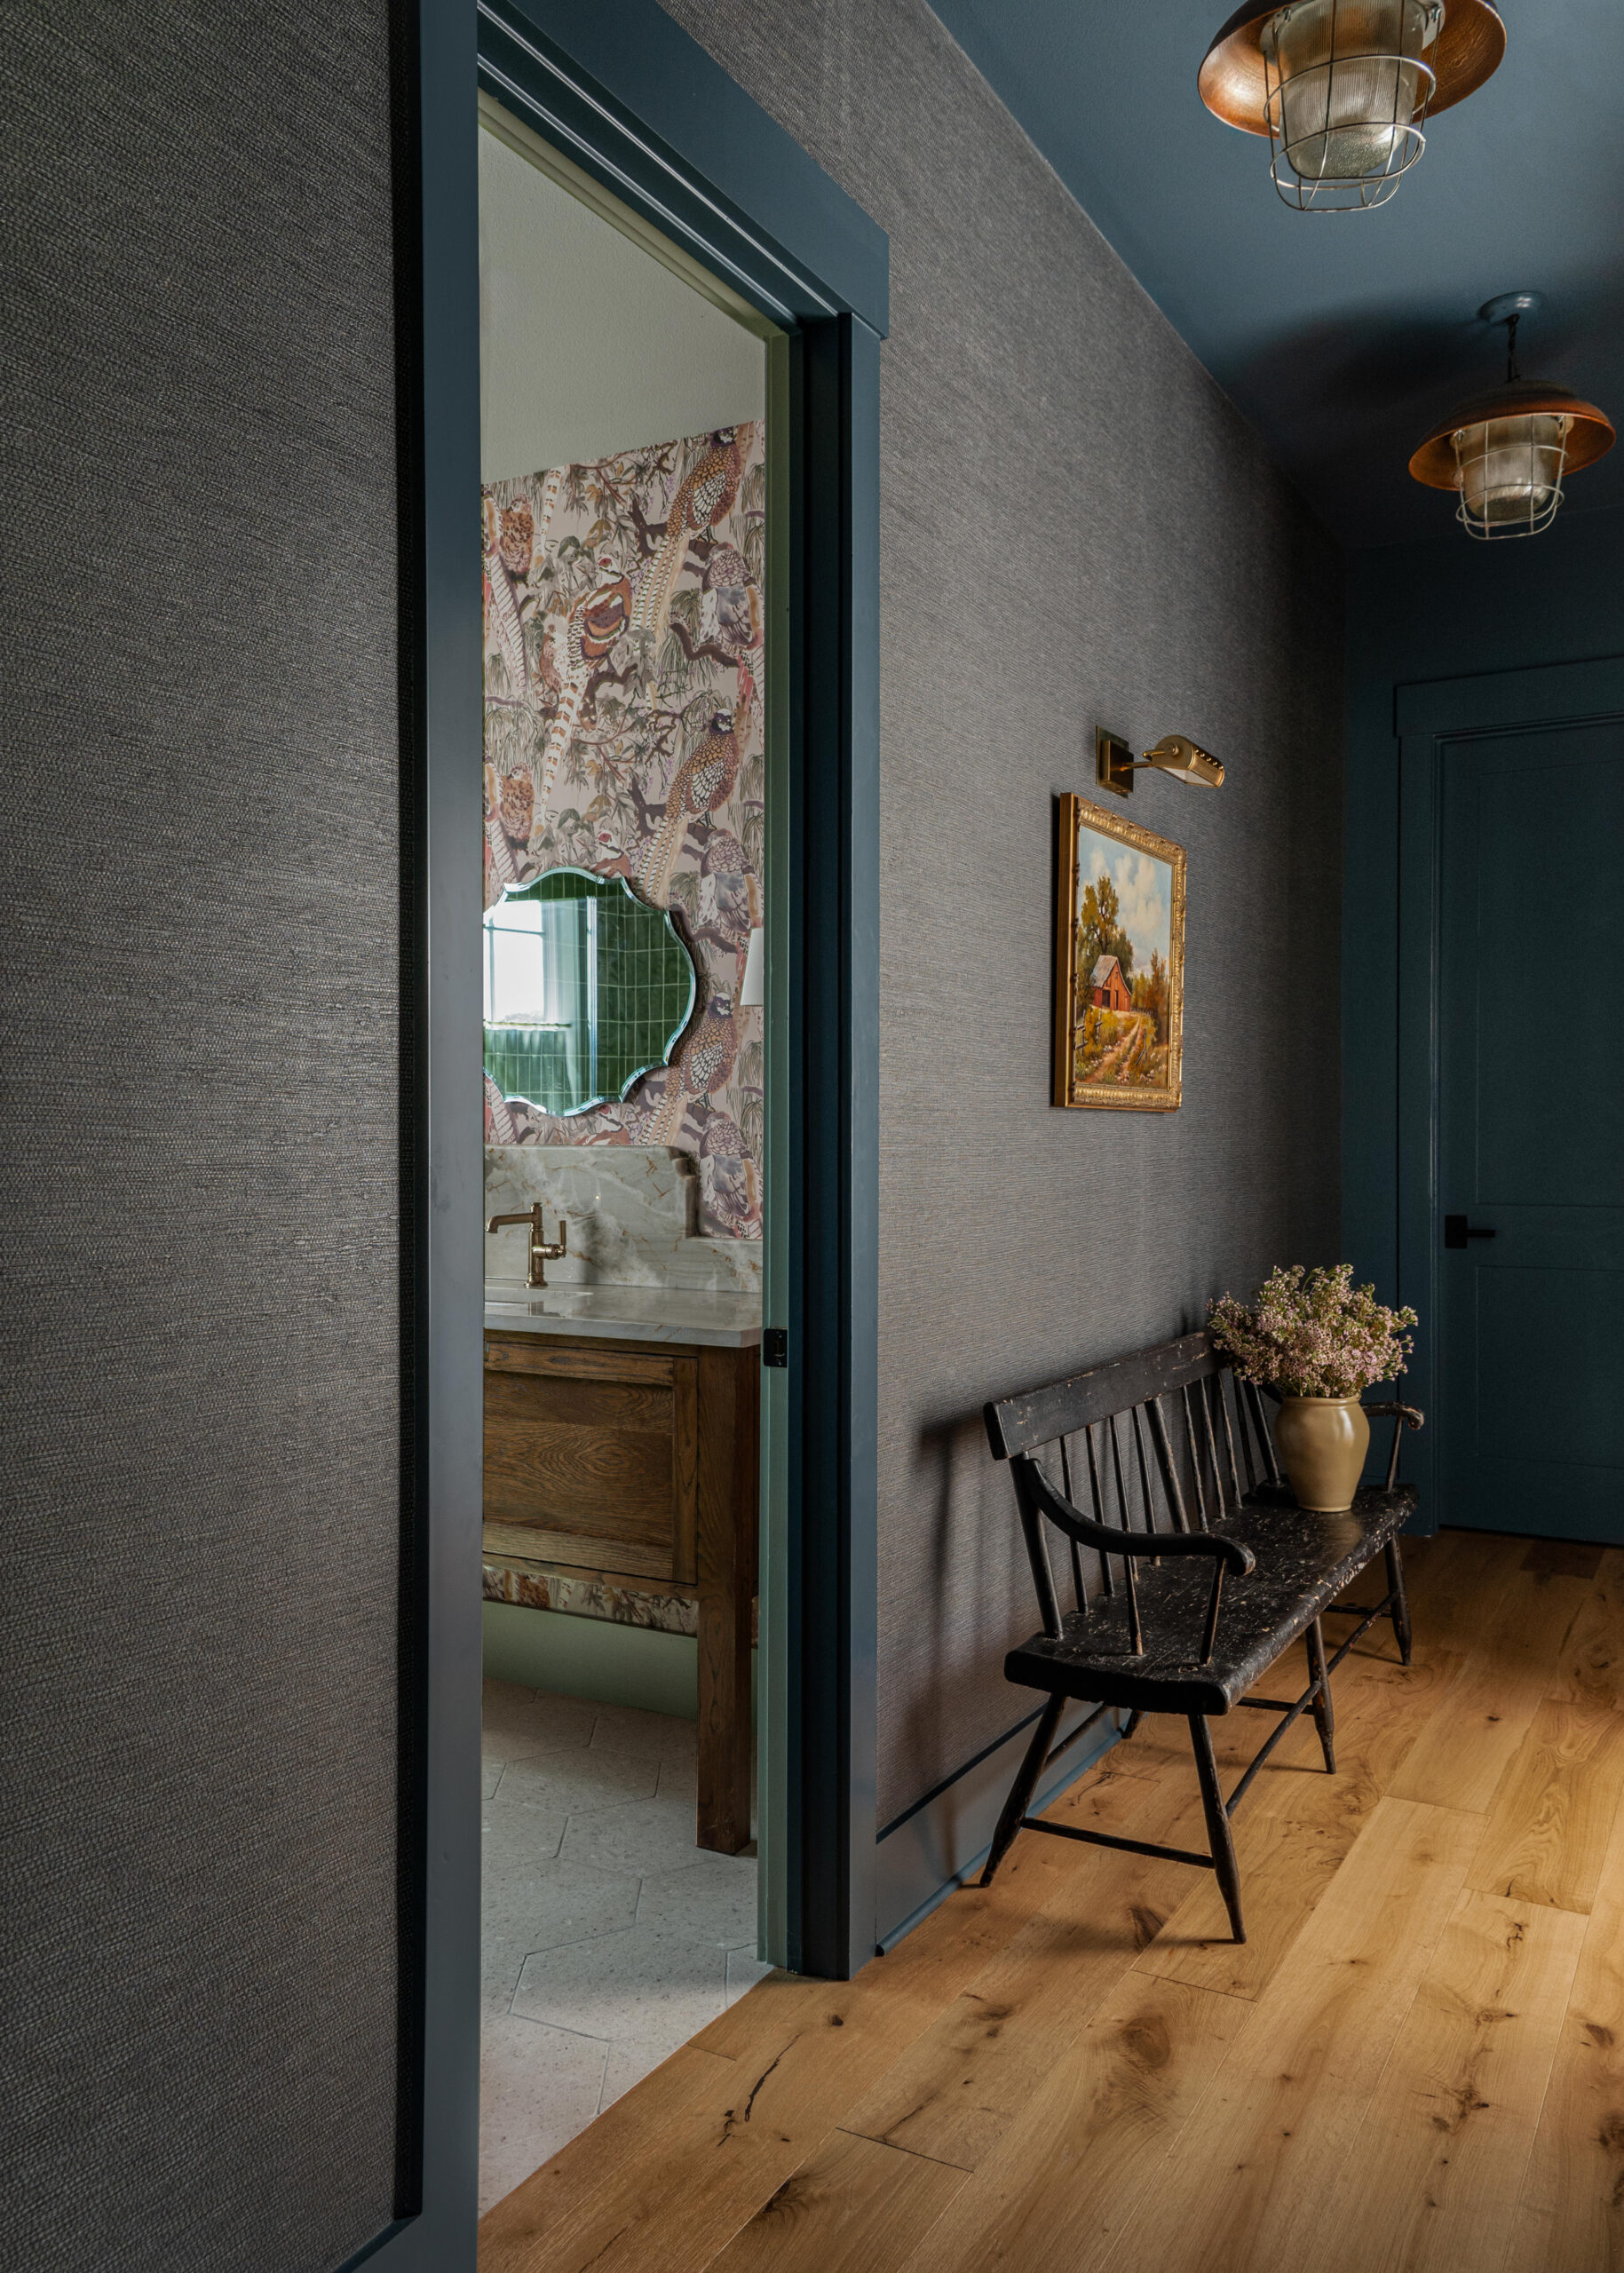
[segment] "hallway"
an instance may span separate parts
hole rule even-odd
[[[1400,1667],[1389,1634],[1372,1632],[1338,1676],[1336,1776],[1326,1776],[1307,1721],[1288,1736],[1237,1816],[1250,1941],[1229,1944],[1215,1885],[1178,1865],[1026,1835],[990,1893],[963,1892],[852,1984],[770,1976],[611,2108],[482,2222],[481,2273],[1364,2273],[1404,2266],[1443,2273],[1603,2273],[1624,2252],[1624,1552],[1453,1532],[1408,1548],[1417,1662]],[[1058,1811],[1125,1836],[1203,1844],[1184,1730],[1152,1722],[1065,1797]],[[1213,1726],[1227,1781],[1257,1730],[1240,1714]]]

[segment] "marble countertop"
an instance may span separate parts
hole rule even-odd
[[[486,1282],[484,1322],[487,1331],[646,1341],[741,1348],[759,1345],[762,1331],[759,1297],[753,1294],[630,1285],[557,1286],[536,1290],[518,1280]]]

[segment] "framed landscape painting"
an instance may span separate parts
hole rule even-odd
[[[1176,1110],[1181,1103],[1185,856],[1183,848],[1081,797],[1067,794],[1058,798],[1055,1046],[1053,1102],[1057,1106],[1147,1111]]]

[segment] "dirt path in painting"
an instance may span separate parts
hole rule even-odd
[[[1132,1081],[1136,1073],[1145,1070],[1138,1061],[1149,1058],[1153,1025],[1147,1013],[1117,1013],[1121,1016],[1134,1016],[1135,1027],[1082,1078],[1088,1086],[1121,1086]]]

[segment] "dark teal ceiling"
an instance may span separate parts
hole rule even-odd
[[[1448,532],[1454,501],[1409,480],[1406,459],[1431,422],[1503,372],[1503,336],[1475,321],[1477,308],[1501,291],[1534,289],[1545,299],[1520,341],[1522,369],[1585,395],[1624,422],[1624,0],[1503,0],[1508,50],[1498,73],[1476,95],[1429,124],[1427,150],[1389,205],[1374,212],[1303,216],[1284,207],[1269,180],[1267,141],[1224,126],[1201,106],[1195,76],[1208,44],[1234,0],[933,0],[940,17],[1102,232],[1248,420],[1329,527],[1355,548]],[[1624,503],[1624,443],[1599,465],[1573,477],[1564,511]]]

